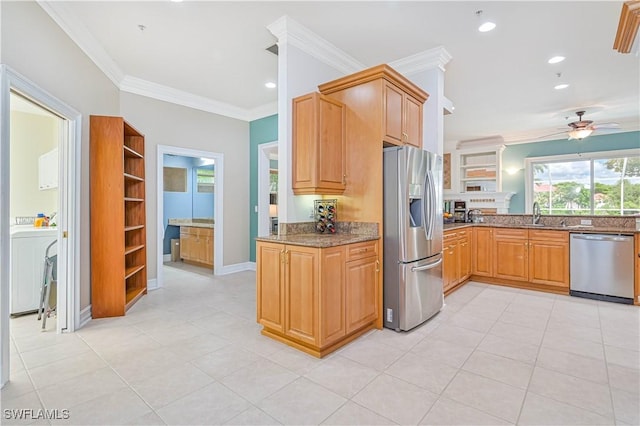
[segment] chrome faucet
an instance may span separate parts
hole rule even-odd
[[[535,225],[539,223],[541,215],[540,210],[540,208],[538,202],[534,202],[533,205],[532,209],[533,211],[533,218],[532,216],[533,224]]]

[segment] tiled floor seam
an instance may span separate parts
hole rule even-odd
[[[538,364],[538,360],[543,344],[545,335],[547,331],[551,317],[552,312],[556,302],[555,296],[552,300],[551,308],[542,334],[542,338],[539,343],[535,359],[531,373],[525,389],[525,393],[516,419],[515,424],[519,424],[520,418],[522,414],[527,397],[529,393],[529,389],[531,382],[535,369]]]
[[[617,418],[616,410],[616,406],[614,402],[612,388],[609,373],[609,364],[607,361],[607,352],[605,348],[605,343],[604,334],[602,329],[601,306],[599,305],[597,306],[598,312],[598,319],[600,327],[600,334],[602,341],[602,346],[604,361],[605,369],[607,377],[607,381],[611,406],[613,417],[614,422],[616,422]]]

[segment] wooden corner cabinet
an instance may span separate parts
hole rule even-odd
[[[348,105],[352,102],[355,106],[361,101],[371,114],[377,116],[375,121],[368,120],[362,124],[368,127],[379,126],[376,130],[378,134],[378,140],[382,140],[385,145],[411,145],[422,148],[423,104],[428,99],[428,94],[385,63],[330,82],[322,84],[318,86],[321,93],[343,101]],[[353,102],[349,100],[350,93],[359,98]],[[355,120],[363,120],[361,115]],[[352,125],[359,126],[358,122]]]
[[[374,327],[379,316],[378,253],[378,241],[372,241],[325,248],[308,247],[271,242],[258,241],[256,245],[257,320],[263,327],[263,334],[318,357],[328,354]]]
[[[338,101],[317,93],[311,93],[293,99],[292,113],[293,119],[292,164],[292,188],[295,195],[309,194],[341,194],[345,191],[346,168],[346,151],[345,124],[346,110],[345,105]]]
[[[90,180],[91,292],[92,318],[122,316],[147,290],[146,247],[145,176],[144,136],[120,117],[90,116]]]
[[[443,233],[443,291],[447,294],[458,285],[464,283],[471,275],[471,249],[473,233],[471,227],[466,229],[448,230]]]

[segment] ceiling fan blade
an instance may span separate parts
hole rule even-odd
[[[566,131],[560,131],[562,132],[558,132],[541,136],[537,137],[537,139],[547,138],[548,137],[562,134],[566,134],[568,132]]]
[[[612,122],[610,123],[601,123],[591,126],[592,128],[596,130],[599,129],[616,129],[620,128],[620,125],[618,123]]]

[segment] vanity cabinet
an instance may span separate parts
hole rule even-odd
[[[181,259],[187,262],[208,267],[213,267],[213,229],[200,227],[180,226],[180,255]]]
[[[257,320],[264,327],[262,333],[318,357],[322,357],[375,326],[379,313],[378,275],[379,267],[377,241],[360,243],[324,248],[310,247],[279,243],[258,241],[256,245],[256,276]]]
[[[345,191],[346,167],[346,148],[345,127],[346,107],[340,102],[318,93],[311,93],[293,99],[292,111],[293,121],[292,162],[292,188],[295,195],[308,194],[341,194]]]

